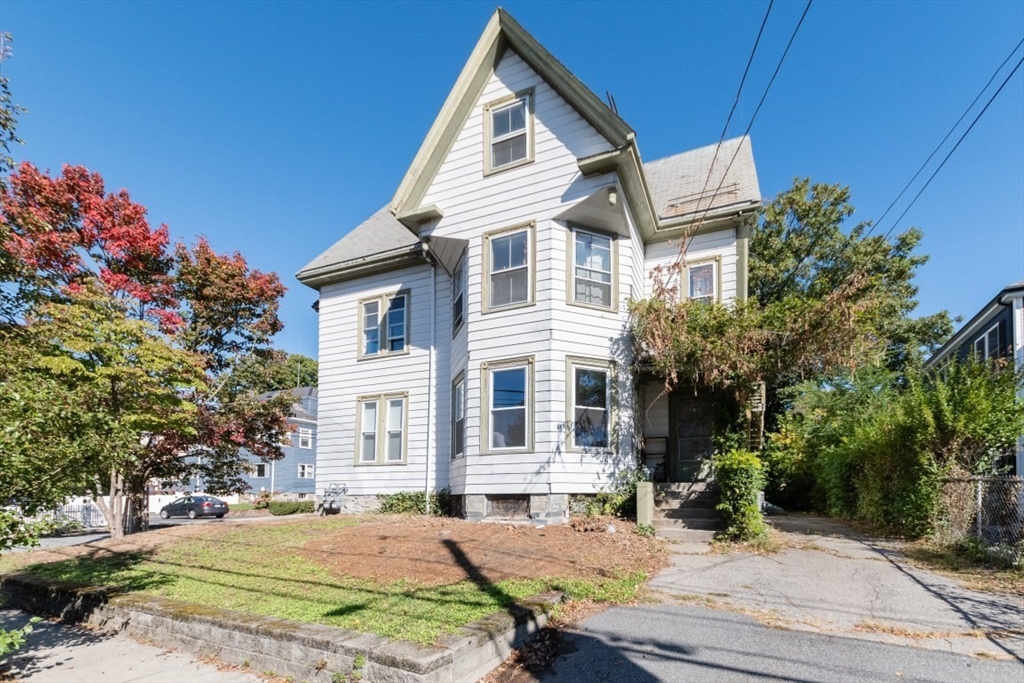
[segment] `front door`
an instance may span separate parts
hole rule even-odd
[[[700,480],[706,476],[708,461],[711,457],[713,420],[712,403],[710,399],[695,394],[692,389],[683,389],[673,393],[670,399],[670,450],[669,475],[670,481],[681,482],[692,482]]]

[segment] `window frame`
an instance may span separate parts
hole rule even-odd
[[[451,447],[451,459],[455,460],[466,456],[466,392],[465,371],[459,373],[452,381],[451,386],[451,398],[450,405],[451,427],[450,441]],[[456,450],[456,435],[460,428],[458,422],[456,406],[457,406],[457,389],[461,386],[461,406],[462,418],[461,422],[462,446],[462,450]]]
[[[482,111],[483,117],[484,142],[483,147],[483,173],[484,177],[522,166],[534,162],[534,89],[531,87],[506,96],[485,104]],[[519,136],[511,133],[494,140],[493,131],[493,113],[511,106],[518,101],[525,101],[525,120],[526,156],[522,159],[495,167],[493,163],[493,144]]]
[[[307,463],[299,463],[297,470],[297,479],[315,479],[315,465]],[[308,476],[303,474],[305,470],[309,472]]]
[[[480,418],[480,454],[529,453],[535,451],[535,381],[536,375],[535,356],[527,356],[491,361],[485,361],[480,364],[482,407]],[[521,447],[491,448],[491,416],[493,400],[491,374],[497,371],[519,368],[526,369],[524,406],[526,410],[525,428],[526,432],[525,444]]]
[[[264,479],[268,478],[268,467],[266,463],[259,462],[261,463],[252,463],[251,471],[249,476],[253,479]],[[259,474],[260,468],[262,468],[263,474]]]
[[[691,261],[687,260],[683,268],[683,276],[685,284],[685,288],[681,288],[685,293],[687,300],[696,301],[692,296],[690,274],[691,268],[704,266],[709,264],[713,266],[714,272],[714,278],[713,278],[715,290],[714,294],[711,298],[711,303],[721,303],[722,299],[722,258],[719,254],[715,256],[698,258]]]
[[[483,245],[483,293],[481,305],[483,314],[495,313],[535,305],[536,301],[536,221],[530,221],[486,232],[482,235]],[[512,303],[495,307],[491,305],[491,262],[492,240],[511,236],[519,232],[525,232],[527,236],[527,297],[525,301]]]
[[[308,450],[313,448],[313,432],[312,428],[298,428],[298,448]],[[306,445],[302,445],[304,441],[306,441]]]
[[[615,390],[618,380],[617,365],[615,360],[576,356],[566,356],[565,392],[566,438],[567,450],[571,452],[594,453],[606,453],[614,451],[616,447],[615,428],[617,424],[618,414],[615,398]],[[607,431],[607,445],[598,447],[577,446],[575,437],[576,411],[575,381],[577,369],[602,370],[607,374],[606,409],[608,414]]]
[[[464,325],[467,311],[466,298],[466,256],[464,255],[460,260],[458,266],[453,274],[451,283],[452,331],[452,337],[455,337]],[[456,286],[458,289],[458,299],[461,300],[461,305],[457,316],[456,317],[455,305],[457,300],[456,293]]]
[[[411,345],[411,290],[403,289],[397,291],[360,299],[357,304],[358,323],[357,328],[357,360],[373,359],[392,356],[408,355]],[[404,326],[403,349],[399,351],[390,351],[385,348],[388,344],[389,339],[386,321],[391,301],[400,297],[404,297]],[[378,315],[377,325],[378,337],[378,351],[374,353],[365,353],[364,327],[365,319],[364,306],[374,302],[378,303]]]
[[[408,465],[408,434],[409,396],[408,392],[388,392],[359,396],[356,400],[355,438],[353,453],[354,465],[358,467],[367,466],[385,466]],[[386,451],[388,430],[387,423],[389,402],[398,399],[403,400],[402,417],[402,456],[400,460],[388,460]],[[362,459],[363,433],[362,429],[364,404],[376,402],[375,459],[371,461]]]
[[[593,228],[588,226],[578,225],[570,223],[567,227],[566,295],[566,300],[568,305],[615,313],[619,311],[618,247],[618,234]],[[605,306],[584,302],[580,302],[575,299],[576,287],[576,238],[579,233],[592,235],[610,240],[610,266],[611,270],[610,295],[610,306]]]
[[[986,329],[973,343],[973,350],[976,357],[980,360],[984,361],[996,359],[1000,358],[1000,351],[999,338],[1000,334],[999,330],[1000,324],[996,322]],[[995,332],[995,345],[989,346],[989,336]],[[982,348],[982,352],[979,354],[979,344]]]

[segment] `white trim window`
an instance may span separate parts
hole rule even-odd
[[[610,237],[575,229],[574,239],[573,302],[606,308],[613,308],[613,241]]]
[[[530,237],[531,231],[527,228],[516,231],[490,236],[489,281],[489,308],[493,309],[526,303],[531,300],[530,263]]]
[[[490,109],[490,169],[495,170],[521,162],[529,160],[529,95],[524,95],[506,105]]]
[[[452,391],[452,456],[453,459],[463,456],[465,451],[465,383],[464,378],[460,376],[453,382]]]
[[[254,463],[251,467],[251,471],[250,478],[267,478],[267,463]]]
[[[293,445],[293,432],[289,429],[286,428],[282,433],[280,437],[280,446],[284,448],[291,448]]]
[[[996,359],[1000,356],[999,339],[999,334],[998,323],[990,328],[980,337],[975,341],[974,346],[975,353],[978,359]]]
[[[315,468],[313,464],[298,464],[298,478],[303,479],[311,479],[315,478]]]
[[[689,295],[691,300],[706,303],[711,303],[717,300],[717,261],[709,261],[688,266],[688,275]]]
[[[406,457],[406,439],[407,423],[406,396],[383,396],[365,397],[359,400],[358,422],[359,426],[357,464],[404,464]]]
[[[465,312],[465,281],[464,270],[465,259],[463,259],[453,275],[451,284],[452,318],[452,335],[454,336],[463,324]]]
[[[386,296],[361,302],[360,315],[361,331],[360,350],[361,356],[375,356],[384,354],[406,352],[408,345],[408,293],[403,292],[390,296]]]
[[[572,433],[573,443],[576,448],[585,449],[597,448],[601,449],[609,447],[610,441],[611,405],[611,390],[612,376],[609,368],[583,365],[572,365]]]
[[[525,365],[500,367],[489,370],[489,408],[490,450],[505,450],[526,449],[529,438],[530,409],[529,400],[529,385],[530,377],[529,366]]]
[[[301,428],[298,430],[299,440],[299,449],[312,449],[312,429],[308,428]]]

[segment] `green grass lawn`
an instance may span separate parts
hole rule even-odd
[[[313,538],[356,521],[334,519],[247,528],[169,543],[150,553],[124,553],[99,559],[85,557],[19,568],[37,576],[148,593],[199,604],[340,627],[427,644],[435,643],[441,635],[454,632],[458,627],[509,607],[516,601],[547,590],[564,590],[570,598],[620,602],[635,598],[645,577],[642,573],[608,579],[580,580],[545,579],[511,580],[481,586],[467,580],[451,585],[427,586],[406,581],[380,582],[334,576],[324,567],[300,554],[301,545]],[[14,569],[13,556],[0,559],[0,572]]]
[[[253,503],[230,503],[229,506],[229,512],[237,512],[248,511],[254,509]]]

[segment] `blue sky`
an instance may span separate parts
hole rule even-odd
[[[290,351],[316,356],[315,293],[296,282],[294,272],[389,200],[496,4],[487,2],[433,3],[204,3],[32,2],[0,0],[0,28],[14,37],[14,57],[3,65],[17,101],[29,109],[18,127],[25,144],[15,155],[54,170],[69,162],[102,172],[112,190],[123,186],[180,240],[206,235],[219,251],[240,250],[259,269],[277,271],[289,288],[281,311],[287,326],[277,344]],[[767,198],[788,187],[794,175],[851,185],[858,220],[877,219],[1024,34],[1024,2],[848,3],[816,1],[751,132],[762,191]],[[504,7],[597,94],[612,92],[622,115],[636,131],[645,160],[717,142],[767,3],[544,3],[510,1]],[[932,257],[918,277],[921,314],[947,309],[968,318],[1006,284],[1024,276],[1024,75],[1019,71],[899,226],[920,226],[926,234],[921,250]],[[742,134],[805,3],[776,2],[729,134]],[[886,231],[905,206],[906,198],[879,228]]]

